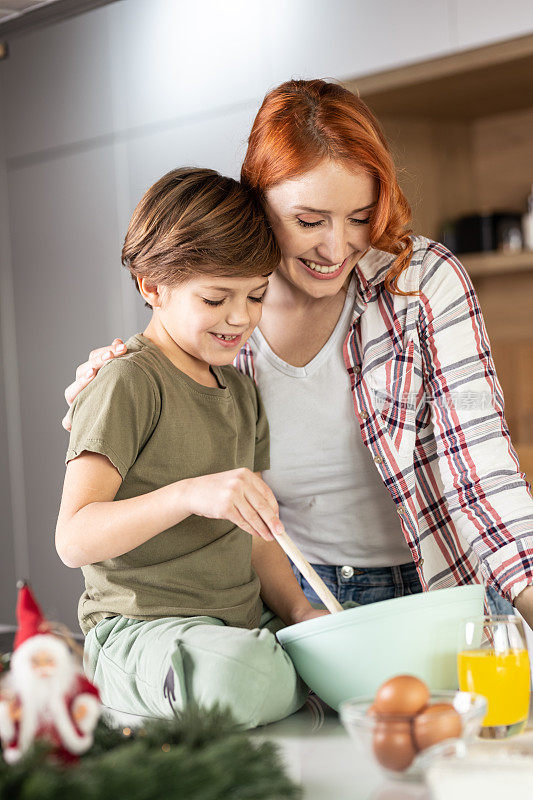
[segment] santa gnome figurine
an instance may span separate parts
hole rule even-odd
[[[18,628],[10,661],[10,670],[0,679],[0,738],[5,761],[10,764],[19,760],[36,739],[52,744],[54,756],[65,762],[76,761],[78,756],[89,749],[93,741],[93,731],[100,713],[99,691],[84,675],[74,655],[63,638],[51,632],[51,627],[44,617],[27,583],[19,583],[17,610]]]

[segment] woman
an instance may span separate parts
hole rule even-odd
[[[263,475],[279,501],[281,522],[340,601],[367,603],[404,594],[474,582],[485,582],[492,612],[509,613],[511,600],[533,626],[533,502],[513,449],[503,414],[503,401],[477,299],[465,270],[444,246],[409,232],[410,208],[399,187],[386,140],[373,114],[358,97],[337,85],[317,80],[287,82],[268,94],[254,122],[241,178],[262,200],[283,255],[265,298],[261,324],[238,356],[237,365],[257,379],[271,427],[271,470]],[[68,402],[90,381],[104,359],[114,356],[114,347],[94,350],[65,394]],[[297,577],[310,600],[318,599],[301,575]]]

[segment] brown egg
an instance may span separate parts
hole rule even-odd
[[[403,771],[409,767],[417,752],[412,737],[410,721],[406,720],[391,721],[390,719],[386,721],[378,721],[374,730],[373,739],[373,749],[376,759],[383,767],[395,771]]]
[[[460,737],[462,732],[462,724],[461,717],[451,704],[445,703],[437,703],[423,709],[415,718],[413,722],[413,732],[414,742],[418,750],[423,750],[446,739]]]
[[[379,715],[389,715],[410,717],[416,715],[428,702],[430,695],[429,691],[424,682],[412,675],[398,675],[385,682],[378,690],[373,706]]]

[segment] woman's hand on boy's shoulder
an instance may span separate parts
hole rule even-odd
[[[77,367],[75,381],[66,388],[64,393],[66,401],[70,407],[78,395],[93,379],[101,367],[111,359],[126,354],[127,349],[124,343],[121,339],[115,338],[111,345],[99,348],[90,352],[88,360]],[[70,410],[62,420],[62,425],[67,431],[71,430]]]

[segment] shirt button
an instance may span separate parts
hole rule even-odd
[[[361,414],[361,418],[364,422],[365,421],[367,420],[369,415],[368,414],[366,411],[362,411]]]
[[[373,459],[376,464],[380,464],[383,462],[383,458],[381,456],[377,456]]]
[[[359,366],[355,366],[354,369],[354,373],[356,374],[360,374],[361,372],[361,367]]]
[[[417,566],[420,568],[422,568],[424,563],[424,559],[422,558],[420,559],[419,560]]]
[[[350,566],[342,566],[340,571],[341,573],[342,578],[346,579],[350,579],[354,574],[354,568]]]
[[[404,514],[405,510],[404,506],[403,505],[399,505],[397,508],[397,513],[400,515]]]

